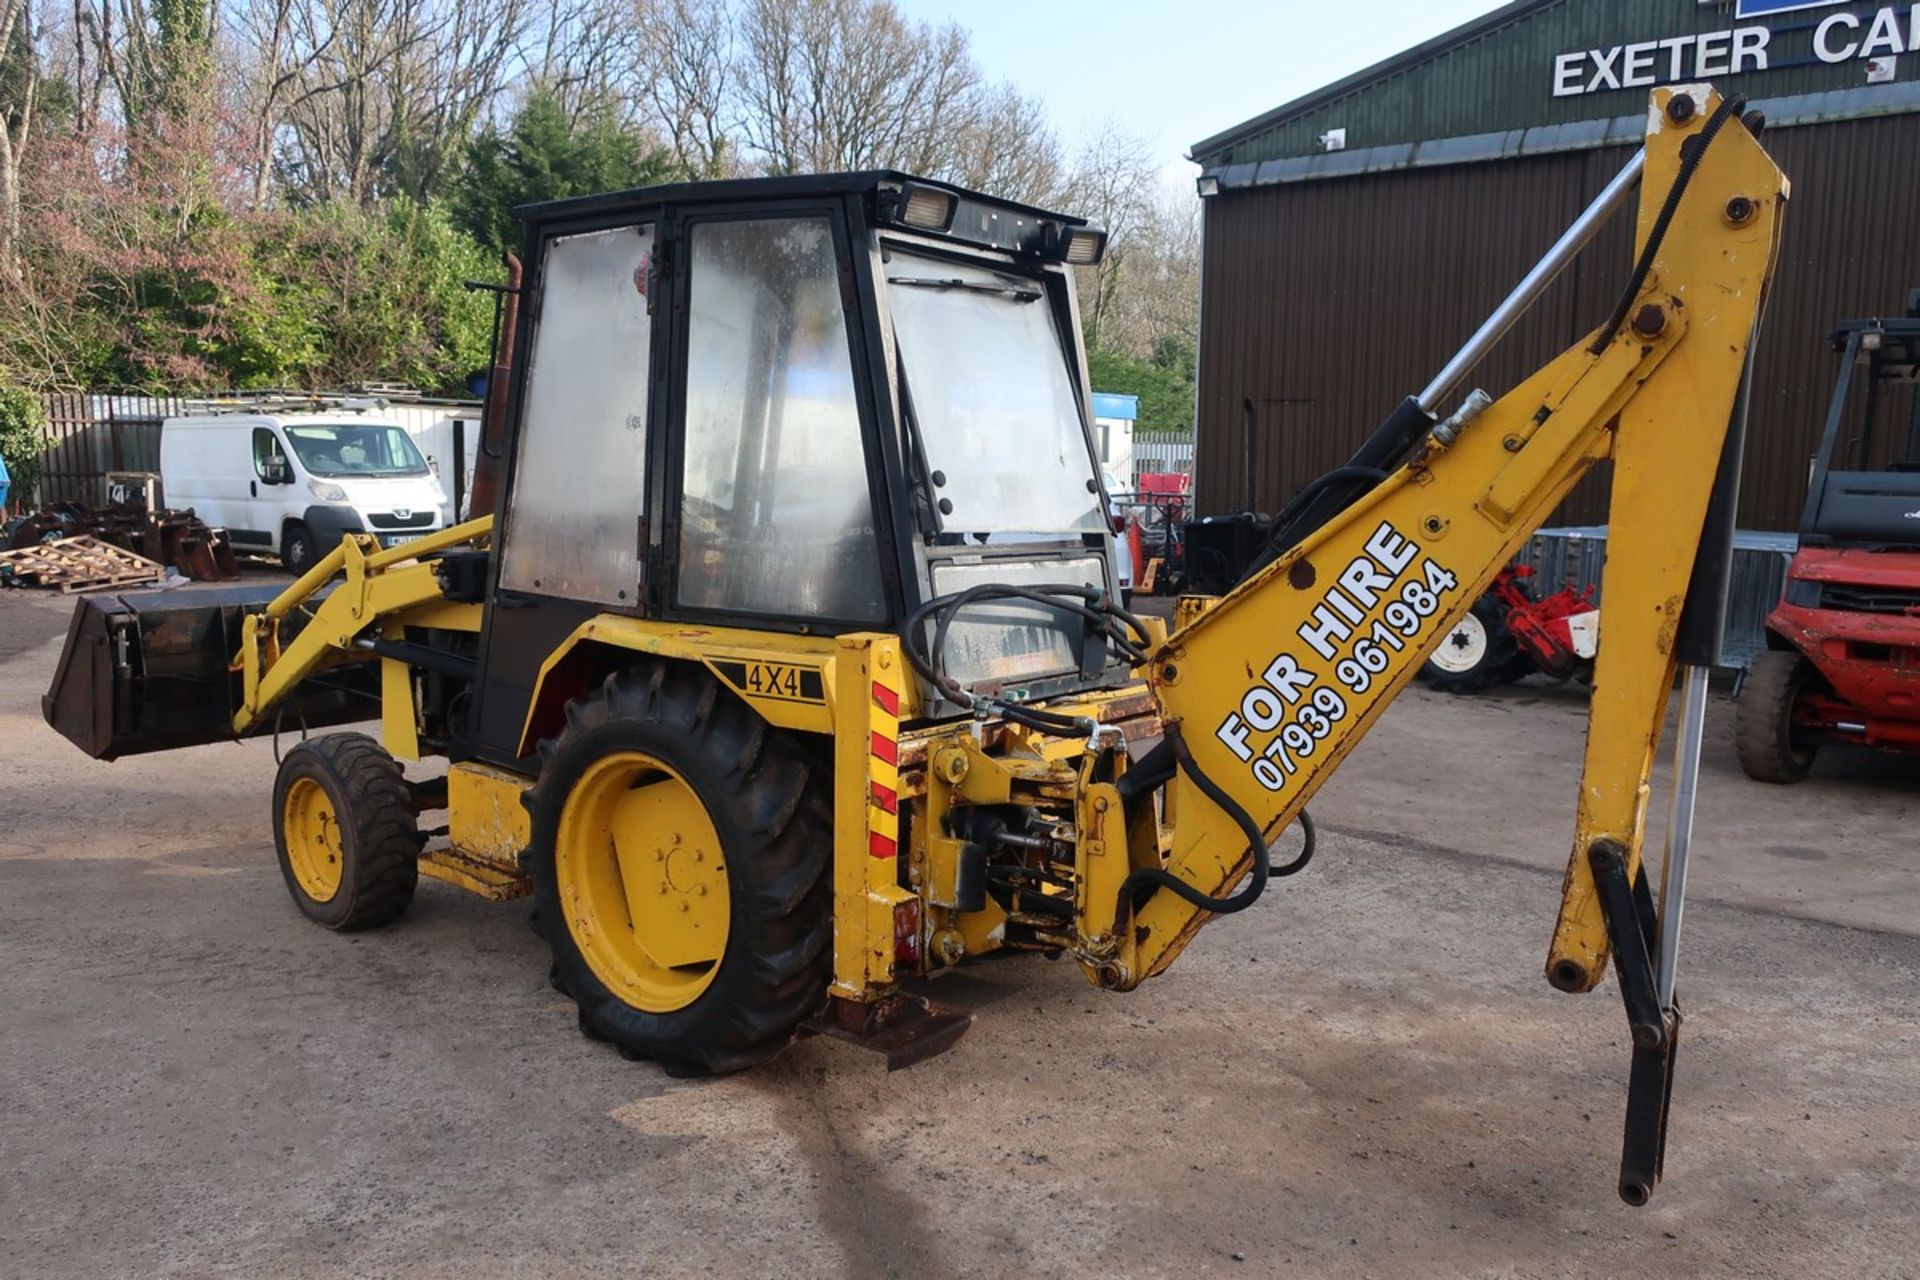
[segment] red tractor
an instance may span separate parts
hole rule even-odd
[[[1531,566],[1509,565],[1500,572],[1490,589],[1446,637],[1422,669],[1422,678],[1434,689],[1471,695],[1538,670],[1555,679],[1589,676],[1597,647],[1598,613],[1591,586],[1579,593],[1568,587],[1535,601],[1523,585],[1536,573]]]
[[[1843,357],[1801,522],[1800,546],[1790,566],[1783,599],[1767,618],[1767,649],[1748,669],[1737,705],[1736,744],[1743,769],[1756,780],[1787,784],[1804,778],[1821,743],[1839,741],[1898,751],[1920,751],[1920,395],[1920,290],[1912,292],[1906,319],[1849,321],[1836,330],[1831,341]]]

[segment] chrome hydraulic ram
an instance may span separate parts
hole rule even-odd
[[[1430,416],[1437,415],[1443,402],[1531,307],[1618,210],[1635,195],[1645,169],[1645,153],[1640,151],[1629,161],[1570,226],[1415,399],[1420,408]]]
[[[1442,403],[1528,310],[1619,209],[1632,201],[1646,168],[1643,150],[1633,157],[1566,230],[1421,393],[1403,401],[1342,468],[1316,482],[1319,487],[1299,494],[1277,521],[1268,549],[1249,566],[1248,577],[1310,534],[1401,464],[1435,427]],[[1485,404],[1484,395],[1463,410],[1467,417]]]

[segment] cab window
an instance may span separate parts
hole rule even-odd
[[[652,225],[628,226],[550,239],[543,253],[538,310],[531,346],[503,550],[501,584],[511,589],[618,606],[639,603],[647,460],[650,322],[647,292],[654,239]]]
[[[886,611],[865,454],[832,230],[825,217],[700,222],[691,227],[682,505],[678,551],[677,600],[683,607],[855,622],[883,621]]]

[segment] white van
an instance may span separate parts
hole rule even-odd
[[[236,550],[276,554],[290,571],[300,574],[350,531],[369,531],[388,547],[445,527],[451,517],[445,492],[408,432],[375,411],[346,409],[287,413],[233,412],[192,415],[166,419],[161,432],[161,474],[165,502],[173,508],[192,508],[205,523],[226,528]]]

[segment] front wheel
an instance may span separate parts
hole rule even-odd
[[[1433,688],[1453,694],[1475,694],[1523,675],[1519,661],[1523,657],[1505,624],[1504,612],[1496,600],[1482,597],[1446,636],[1422,668],[1421,677]]]
[[[577,1003],[582,1032],[612,1042],[628,1056],[658,1059],[671,1070],[725,1072],[747,1067],[777,1054],[825,997],[831,914],[832,809],[829,779],[804,754],[797,739],[773,729],[698,668],[665,663],[614,675],[595,693],[569,704],[567,728],[542,748],[543,769],[528,802],[533,817],[529,859],[540,925],[551,947],[554,983]]]
[[[1748,669],[1735,710],[1735,744],[1742,769],[1754,780],[1777,784],[1801,782],[1810,771],[1818,744],[1811,732],[1796,725],[1797,707],[1817,674],[1813,665],[1798,651],[1769,650],[1758,655]]]
[[[316,556],[312,535],[304,524],[296,522],[288,526],[284,534],[280,557],[284,568],[296,576],[303,574],[315,564]]]
[[[398,762],[374,739],[362,733],[336,733],[305,740],[286,753],[275,781],[273,826],[278,859],[287,887],[298,908],[314,922],[335,931],[350,931],[386,925],[404,912],[416,891],[421,840],[412,799]]]

